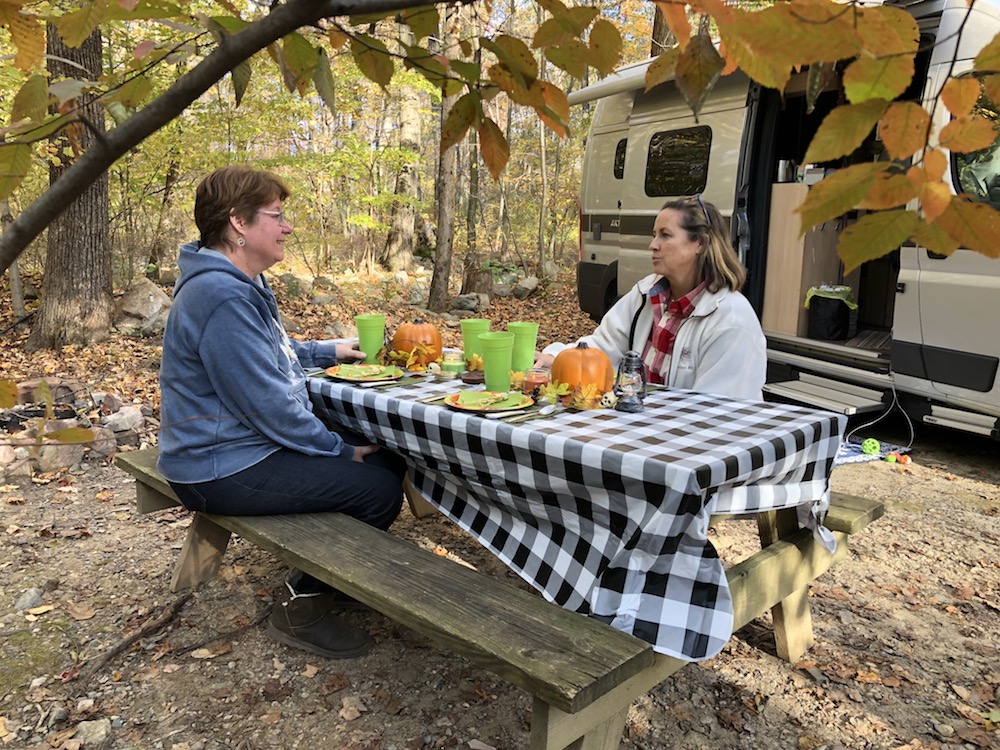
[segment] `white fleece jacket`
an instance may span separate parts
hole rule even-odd
[[[706,291],[698,298],[693,313],[680,325],[672,356],[665,358],[661,373],[667,386],[749,400],[762,400],[762,389],[766,376],[766,341],[753,308],[742,294],[724,289],[714,293]],[[661,277],[653,274],[642,279],[608,311],[593,334],[577,340],[606,352],[616,369],[625,352],[632,350],[642,353],[649,338],[653,323],[652,306],[648,299],[649,291]],[[553,356],[574,344],[553,343],[542,351]]]

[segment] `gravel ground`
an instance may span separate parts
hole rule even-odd
[[[378,645],[364,658],[335,662],[312,657],[268,640],[261,625],[284,569],[273,557],[237,539],[219,577],[188,596],[169,593],[169,576],[190,518],[180,510],[139,517],[131,478],[106,463],[91,462],[74,471],[0,487],[0,747],[204,750],[314,748],[416,749],[421,748],[522,748],[528,745],[531,697],[376,613],[354,613],[352,619],[370,632]],[[811,587],[816,645],[794,666],[776,659],[766,616],[737,633],[722,654],[703,664],[691,665],[631,706],[623,747],[649,750],[718,748],[793,749],[1000,747],[1000,557],[1000,454],[996,443],[948,432],[921,431],[909,466],[875,463],[837,468],[834,489],[880,499],[887,504],[888,515],[851,539],[852,553]],[[513,579],[512,574],[456,527],[437,516],[416,520],[405,510],[392,531],[492,574]],[[713,530],[713,539],[726,560],[737,561],[755,549],[755,528],[747,522],[726,522]],[[898,442],[907,440],[902,425],[877,426],[863,433]]]

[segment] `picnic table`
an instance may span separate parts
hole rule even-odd
[[[712,514],[743,514],[795,509],[799,524],[810,529],[821,546],[834,551],[833,536],[821,525],[829,503],[829,476],[846,424],[844,415],[781,404],[742,401],[681,390],[655,389],[646,398],[644,411],[632,414],[611,410],[559,411],[550,416],[517,423],[422,401],[459,390],[457,381],[424,381],[389,387],[363,387],[318,376],[308,379],[316,413],[406,457],[415,487],[430,503],[475,538],[552,602],[602,621],[651,643],[656,652],[685,661],[706,660],[719,652],[733,634],[733,602],[724,568],[707,535]]]

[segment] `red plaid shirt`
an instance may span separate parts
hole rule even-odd
[[[665,380],[661,374],[665,362],[672,355],[677,333],[683,321],[689,317],[695,308],[695,302],[707,286],[704,282],[681,298],[671,301],[669,285],[664,280],[651,290],[650,295],[654,321],[649,338],[643,352],[643,360],[647,367],[647,382],[662,384]]]

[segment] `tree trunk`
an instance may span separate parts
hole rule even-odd
[[[667,25],[661,12],[657,8],[654,12],[654,18],[652,30],[651,41],[650,57],[657,57],[663,52],[672,47],[677,43],[676,37]]]
[[[433,273],[430,286],[428,308],[436,312],[444,312],[447,308],[449,300],[448,288],[451,271],[453,248],[454,225],[456,218],[456,174],[457,152],[453,145],[440,158],[438,171],[437,240]],[[444,39],[443,50],[450,54],[457,52],[458,36],[456,29],[458,10],[453,8],[446,13],[442,23],[446,30]],[[457,97],[453,96],[443,99],[441,109],[441,123],[443,127],[449,112]]]
[[[112,275],[109,230],[108,177],[106,173],[84,190],[49,227],[48,233],[42,298],[36,321],[27,343],[28,349],[57,348],[67,344],[86,344],[107,337],[113,314]],[[50,186],[56,182],[72,161],[94,143],[105,132],[103,108],[90,96],[76,100],[81,121],[60,134],[57,139],[61,163],[50,165],[49,179]],[[78,49],[67,48],[50,25],[47,36],[48,67],[54,81],[77,74],[81,66],[92,80],[98,80],[102,71],[102,40],[99,31],[94,31]]]
[[[179,180],[178,163],[176,159],[172,157],[165,176],[162,199],[155,229],[147,260],[149,265],[157,266],[157,279],[159,267],[169,258],[168,253],[175,245],[176,238],[170,218],[174,202],[174,188]]]
[[[26,326],[25,319],[26,313],[23,289],[19,273],[18,261],[14,260],[9,269],[9,283],[11,294],[11,303],[15,330],[23,330]],[[13,220],[8,201],[5,199],[0,202],[0,222],[5,230]]]
[[[492,275],[488,271],[483,275],[481,256],[479,249],[477,230],[481,214],[478,135],[476,129],[471,129],[469,139],[469,170],[468,179],[469,183],[468,200],[466,213],[467,245],[463,273],[461,293],[483,293],[490,294],[492,290]],[[481,49],[476,49],[476,61],[481,62]]]
[[[416,158],[420,151],[420,90],[409,84],[401,86],[399,105],[399,148],[411,152],[415,157],[403,164],[397,176],[395,188],[396,198],[393,203],[390,218],[390,228],[381,261],[383,266],[391,271],[409,271],[413,265],[413,254],[415,246],[415,212],[414,205],[417,195],[418,172],[419,166]],[[413,44],[412,33],[407,28],[408,44]]]

